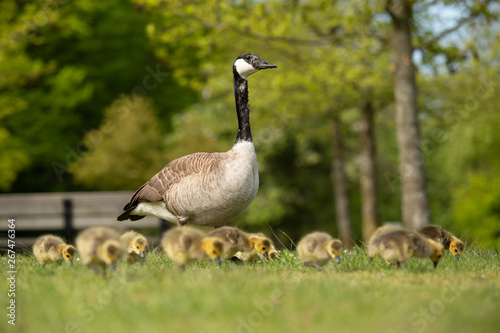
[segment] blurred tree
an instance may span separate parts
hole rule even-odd
[[[169,117],[197,98],[193,93],[180,87],[169,73],[167,62],[159,62],[152,54],[150,45],[146,35],[147,15],[141,12],[128,0],[112,0],[104,2],[93,0],[71,1],[41,1],[35,2],[7,0],[1,2],[0,57],[0,107],[2,114],[0,145],[10,148],[2,150],[3,158],[0,167],[10,170],[0,174],[1,189],[18,192],[37,191],[73,190],[82,187],[74,185],[70,173],[65,172],[81,149],[81,138],[85,133],[98,126],[102,116],[103,109],[120,94],[137,92],[157,99],[161,129],[170,130]]]
[[[78,159],[70,165],[70,170],[74,175],[75,181],[89,187],[101,190],[126,190],[139,187],[165,165],[161,154],[162,148],[162,138],[151,100],[136,96],[121,96],[110,105],[104,112],[104,118],[99,128],[87,132],[83,139],[85,150]]]

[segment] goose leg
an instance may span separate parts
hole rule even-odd
[[[177,220],[177,227],[179,228],[185,225],[189,222],[189,217],[184,216],[182,217],[178,217]]]

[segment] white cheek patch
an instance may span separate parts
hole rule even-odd
[[[244,78],[247,79],[249,75],[250,75],[257,72],[258,70],[253,67],[253,66],[242,59],[238,59],[235,63],[235,67],[239,75]]]

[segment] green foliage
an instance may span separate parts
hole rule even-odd
[[[169,117],[196,98],[177,84],[169,74],[167,67],[151,56],[151,49],[145,31],[148,17],[139,11],[127,0],[98,1],[94,0],[72,1],[46,1],[32,2],[8,0],[1,3],[0,38],[0,89],[1,129],[9,135],[2,135],[1,146],[16,147],[10,162],[2,161],[2,165],[15,164],[8,172],[0,174],[0,182],[4,191],[10,188],[15,192],[69,190],[82,188],[72,183],[70,173],[53,172],[52,164],[63,165],[60,169],[65,170],[71,161],[72,152],[77,150],[83,134],[97,127],[103,116],[102,110],[121,94],[130,94],[136,90],[150,97],[163,96],[156,101],[161,118],[160,127],[169,129]],[[160,74],[153,78],[151,73]]]
[[[104,190],[133,190],[143,184],[149,176],[154,174],[163,167],[161,155],[161,137],[156,118],[156,114],[151,101],[140,97],[121,96],[104,111],[104,118],[99,128],[86,133],[83,139],[83,144],[86,150],[81,155],[70,167],[76,181],[88,187]]]
[[[457,188],[454,194],[454,199],[452,207],[453,217],[458,227],[467,232],[468,236],[478,240],[485,247],[500,247],[500,180],[497,178],[489,178],[479,175],[472,175],[465,178],[463,184]]]
[[[441,333],[453,331],[468,332],[496,332],[500,321],[497,310],[500,306],[500,286],[498,278],[499,256],[492,250],[468,249],[459,263],[448,253],[435,270],[429,260],[410,260],[407,271],[395,271],[378,258],[370,265],[363,249],[355,248],[348,253],[343,253],[341,264],[329,263],[322,273],[300,264],[295,251],[284,251],[278,260],[242,265],[226,262],[220,267],[208,260],[188,266],[185,272],[178,270],[162,253],[155,251],[149,253],[145,265],[128,266],[120,262],[116,272],[108,272],[106,279],[76,261],[72,267],[65,264],[42,267],[31,254],[18,257],[16,282],[17,330],[32,332],[122,332],[126,331],[213,332],[331,332],[333,327],[338,332],[419,332],[423,330]],[[7,270],[0,270],[0,278],[6,282]]]

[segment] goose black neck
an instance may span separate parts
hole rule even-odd
[[[234,67],[233,70],[233,78],[235,98],[236,105],[236,109],[238,121],[238,126],[239,126],[235,144],[244,141],[252,142],[252,138],[250,126],[248,98],[248,87],[247,80],[241,77],[238,73]]]

